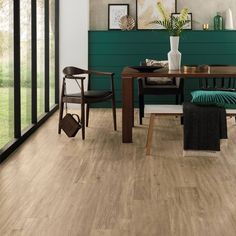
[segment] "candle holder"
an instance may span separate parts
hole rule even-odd
[[[209,28],[209,24],[203,24],[202,26],[203,30],[208,30]]]

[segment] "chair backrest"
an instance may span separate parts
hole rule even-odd
[[[179,88],[180,87],[181,79],[182,78],[174,77],[171,79],[173,80],[173,84],[177,86]],[[140,62],[140,66],[147,66],[147,64],[145,60],[144,62]],[[147,78],[146,77],[144,81],[146,85],[147,84],[150,86],[151,86],[151,85],[147,83]],[[153,85],[155,85],[154,83]]]
[[[85,70],[72,66],[67,66],[69,67],[65,67],[63,70],[64,75],[69,76],[84,74],[85,74],[89,73]]]
[[[77,75],[87,74],[89,73],[85,70],[72,66],[68,66],[63,69],[63,74],[66,76],[63,78],[62,89],[62,96],[66,96],[66,79],[70,80],[74,80],[78,86],[79,90],[80,88],[82,100],[84,99],[84,82],[83,82],[85,78],[86,77],[80,76]]]
[[[211,79],[205,78],[199,80],[199,85],[200,89],[204,89],[213,90],[211,89],[218,90],[230,90],[234,91],[235,89],[235,79],[231,78],[215,78]],[[216,67],[220,67],[225,66],[223,67],[230,66],[230,65],[217,64],[213,64],[209,66]]]

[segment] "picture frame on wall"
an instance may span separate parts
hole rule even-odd
[[[188,30],[192,30],[193,26],[192,28],[193,24],[193,22],[192,13],[188,13],[188,19],[190,22],[183,27],[183,29]],[[172,17],[177,17],[181,14],[179,13],[172,13],[171,16],[172,20],[174,18]]]
[[[120,30],[120,24],[119,26],[120,20],[121,18],[126,15],[129,15],[129,4],[108,4],[108,29],[111,30]]]
[[[137,29],[142,30],[149,30],[160,29],[164,29],[164,27],[156,24],[151,24],[149,23],[155,20],[161,20],[160,14],[157,8],[157,1],[149,0],[136,0],[136,16],[137,24],[136,22],[137,28]],[[165,6],[168,12],[173,13],[177,12],[177,0],[165,0],[164,3]]]

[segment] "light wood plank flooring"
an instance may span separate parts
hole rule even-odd
[[[86,140],[82,142],[80,133],[75,139],[68,139],[64,134],[57,136],[57,128],[58,114],[55,115],[14,154],[0,166],[0,236],[6,236],[11,235],[26,236],[154,236],[236,236],[236,126],[232,118],[228,123],[229,137],[228,146],[224,146],[222,154],[219,158],[196,157],[192,158],[182,156],[182,129],[178,118],[164,117],[157,118],[153,139],[152,156],[146,157],[145,150],[148,118],[143,126],[136,126],[134,133],[134,144],[121,144],[121,111],[118,112],[119,132],[113,132],[111,110],[91,109],[90,127],[86,129]]]

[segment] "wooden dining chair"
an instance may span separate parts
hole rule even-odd
[[[114,73],[106,72],[101,72],[81,69],[73,66],[64,67],[63,71],[64,75],[62,83],[61,98],[60,103],[59,122],[58,131],[59,135],[61,132],[61,128],[60,123],[63,117],[64,107],[65,103],[75,103],[81,105],[81,115],[82,135],[82,139],[85,140],[85,103],[86,105],[86,127],[88,127],[89,121],[89,116],[90,104],[94,103],[103,102],[111,99],[113,114],[113,120],[114,130],[117,131],[116,114],[115,92],[114,83]],[[110,78],[111,87],[110,90],[90,90],[90,84],[91,76],[101,76],[105,77]],[[66,85],[67,80],[71,80],[75,81],[78,87],[79,93],[68,93]],[[86,78],[88,75],[88,89],[89,90],[85,91],[84,86],[84,81]]]
[[[215,90],[230,91],[235,92],[236,90],[236,85],[235,78],[226,78],[222,77],[224,78],[215,78],[211,79],[205,78],[200,78],[199,81],[199,88],[203,90]],[[231,65],[225,65],[215,64],[213,65],[209,65],[213,67],[229,66]]]
[[[167,95],[174,95],[175,97],[175,103],[178,104],[182,104],[184,100],[184,94],[183,89],[184,91],[184,82],[182,78],[171,78],[172,83],[162,84],[148,83],[148,78],[139,78],[138,81],[138,86],[139,106],[139,122],[141,126],[142,124],[142,119],[144,115],[145,95],[154,95],[158,96]]]
[[[142,118],[144,117],[144,113],[145,97],[148,95],[154,95],[158,96],[167,95],[171,95],[175,96],[175,103],[178,104],[182,104],[184,100],[184,80],[181,78],[154,78],[150,77],[152,78],[139,78],[138,81],[138,85],[139,107],[139,122],[141,126],[142,124]],[[162,65],[160,66],[167,67],[168,65],[168,60],[160,61],[150,59],[146,59],[145,62],[141,62],[140,65],[143,66]]]
[[[226,78],[222,77],[224,78],[215,78],[211,79],[205,78],[200,78],[199,81],[199,88],[202,90],[208,90],[212,91],[217,90],[223,91],[236,92],[236,82],[235,80],[236,78]],[[209,65],[213,67],[229,66],[231,65],[227,65],[216,64],[212,65]],[[236,115],[235,117],[235,123],[236,121]]]

